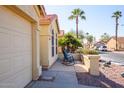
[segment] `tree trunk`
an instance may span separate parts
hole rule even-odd
[[[116,45],[116,52],[118,49],[118,43],[117,45],[118,41],[118,18],[116,18],[116,26],[115,33]]]
[[[78,39],[78,15],[76,18],[76,33]]]

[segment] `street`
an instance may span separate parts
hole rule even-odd
[[[118,63],[122,65],[124,65],[124,53],[121,53],[117,52],[119,53],[109,52],[100,52],[100,54],[98,55],[100,55],[102,60],[109,61],[116,63]]]

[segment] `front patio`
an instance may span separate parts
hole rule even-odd
[[[98,87],[107,88],[105,87],[114,88],[123,88],[124,86],[124,78],[119,74],[122,73],[124,71],[124,67],[120,65],[114,64],[113,63],[109,66],[111,67],[104,67],[102,62],[99,67],[100,75],[98,76],[94,76],[89,74],[86,70],[86,66],[84,65],[79,61],[75,61],[76,63],[75,65],[69,66],[67,66],[62,64],[61,65],[62,61],[61,59],[58,59],[52,67],[48,70],[43,70],[42,72],[42,76],[49,77],[53,77],[55,78],[51,81],[46,81],[41,79],[39,80],[33,81],[26,87],[31,88],[89,88]]]
[[[45,76],[51,77],[50,76],[54,77],[56,78],[52,81],[47,81],[41,80],[33,81],[26,87],[31,88],[88,88],[91,86],[87,86],[78,84],[78,81],[76,76],[75,65],[71,66],[66,66],[62,64],[61,65],[61,61],[59,58],[54,65],[48,70],[43,71],[42,75]],[[78,63],[78,61],[75,62]]]

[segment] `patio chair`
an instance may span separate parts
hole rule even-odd
[[[63,52],[64,57],[64,61],[67,61],[68,64],[73,64],[71,63],[75,64],[73,55],[71,53],[67,52],[68,51],[64,49]]]

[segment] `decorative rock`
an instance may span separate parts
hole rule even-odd
[[[104,65],[106,67],[110,67],[111,63],[111,61],[107,61],[109,62],[105,62]]]
[[[124,72],[120,74],[122,75],[120,76],[124,77]]]

